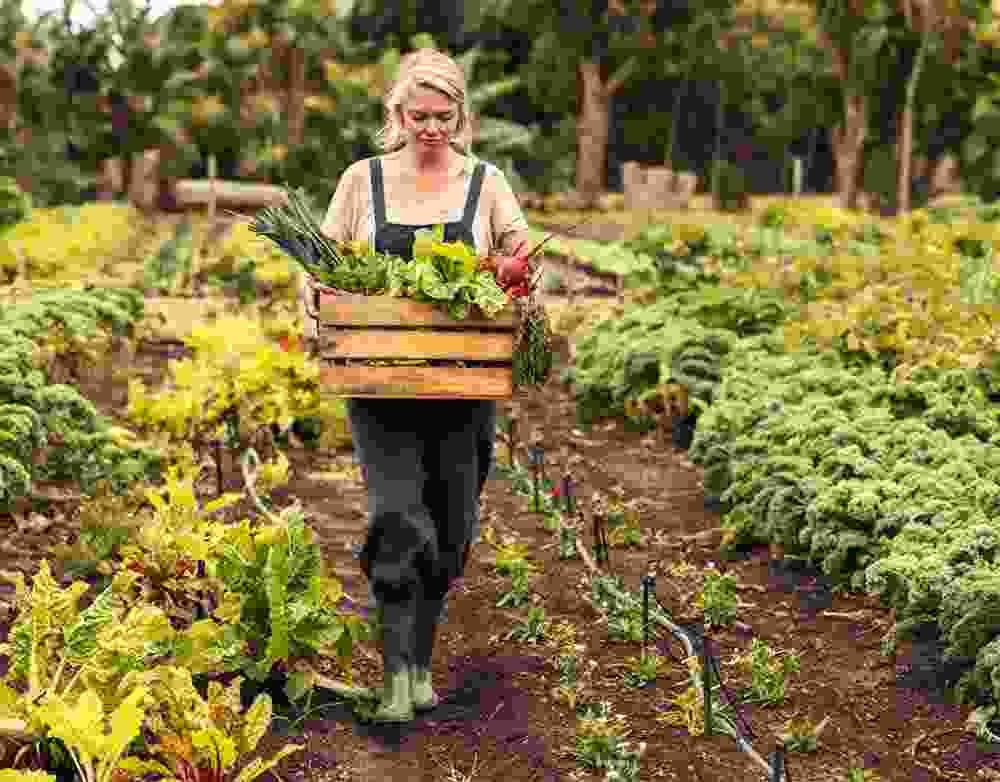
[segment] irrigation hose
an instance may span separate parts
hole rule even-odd
[[[654,621],[667,629],[680,640],[684,647],[688,657],[695,656],[694,646],[689,635],[685,630],[668,619],[658,607],[649,612]],[[773,779],[773,771],[771,765],[753,748],[752,744],[743,737],[738,728],[734,725],[731,735],[741,750],[746,754],[759,766],[769,779]],[[603,575],[593,562],[579,538],[575,541],[578,552],[589,569],[596,575]],[[606,588],[617,601],[628,602],[634,599],[632,595],[624,593],[609,583]],[[596,604],[592,603],[597,609],[601,610]]]

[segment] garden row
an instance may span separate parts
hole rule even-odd
[[[894,610],[897,623],[882,647],[890,655],[898,639],[932,622],[948,642],[947,655],[967,664],[956,694],[980,704],[1000,702],[998,642],[996,557],[1000,420],[993,402],[996,381],[992,348],[998,333],[996,281],[990,265],[1000,241],[1000,208],[976,205],[918,212],[900,222],[860,223],[836,212],[811,217],[782,206],[764,215],[767,224],[743,235],[684,225],[652,228],[630,245],[636,252],[632,275],[651,280],[614,319],[600,322],[578,342],[575,363],[563,377],[573,384],[581,425],[608,415],[623,416],[640,430],[697,419],[691,458],[705,468],[706,499],[722,502],[727,551],[754,543],[772,543],[789,556],[808,558],[841,587],[880,595]],[[781,224],[794,223],[798,238],[781,231]]]

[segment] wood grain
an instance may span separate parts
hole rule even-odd
[[[442,359],[476,361],[511,361],[515,342],[513,332],[475,332],[469,333],[426,330],[397,330],[380,328],[360,329],[343,329],[321,328],[318,345],[319,358],[401,359]]]
[[[365,366],[357,367],[323,366],[320,371],[321,388],[324,395],[336,397],[371,398],[508,399],[513,396],[513,376],[511,367],[486,368],[452,367],[379,367]]]
[[[512,308],[505,309],[494,318],[488,318],[474,306],[468,318],[460,320],[454,319],[439,305],[386,295],[369,295],[351,293],[335,294],[319,292],[319,317],[320,329],[324,326],[395,326],[406,327],[425,326],[462,329],[514,331],[517,325],[517,316]]]

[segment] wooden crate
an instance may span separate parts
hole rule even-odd
[[[511,308],[490,319],[474,308],[466,320],[454,320],[438,305],[385,295],[368,296],[312,286],[314,308],[308,315],[316,319],[316,335],[312,347],[321,365],[321,382],[325,393],[339,397],[372,398],[471,399],[510,399],[513,394],[513,349],[518,322],[516,313]],[[371,360],[431,361],[434,365],[368,366],[361,362]]]

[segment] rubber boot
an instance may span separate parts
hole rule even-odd
[[[410,671],[411,693],[414,709],[418,711],[430,711],[440,703],[440,699],[432,687],[431,676],[431,666],[433,649],[437,627],[440,621],[444,602],[444,598],[430,599],[421,597],[417,612],[413,650],[413,659]]]
[[[372,718],[374,722],[383,723],[408,722],[414,719],[415,714],[410,691],[410,678],[408,668],[395,671],[385,671],[382,695],[378,708]]]
[[[409,670],[412,662],[412,645],[417,601],[414,595],[402,601],[381,601],[379,607],[382,618],[382,642],[384,673],[384,685],[379,705],[373,717],[373,722],[407,722],[415,718],[411,695]]]

